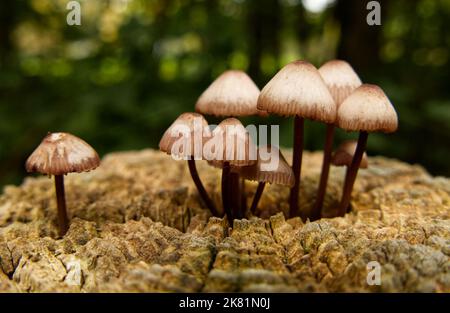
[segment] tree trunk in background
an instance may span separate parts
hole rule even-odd
[[[300,51],[303,56],[306,51],[303,45],[307,40],[309,37],[311,32],[311,28],[310,27],[306,21],[306,11],[302,3],[298,3],[300,4],[296,6],[296,16],[295,21],[296,25],[293,25],[294,28],[296,32],[296,38],[300,45]]]
[[[281,27],[280,17],[282,16],[282,11],[278,0],[262,0],[258,1],[247,1],[246,15],[248,34],[249,68],[248,71],[250,76],[258,83],[265,82],[261,72],[261,60],[264,53],[271,55],[277,60],[280,52],[279,31]]]
[[[338,0],[335,7],[335,16],[341,25],[341,37],[338,45],[337,58],[350,62],[357,72],[365,72],[377,69],[380,62],[379,54],[381,39],[381,33],[383,25],[380,26],[368,26],[366,19],[367,15],[370,11],[366,9],[367,1],[355,0]],[[388,3],[388,1],[383,1],[379,0],[381,7],[381,23],[383,24]]]
[[[13,1],[1,1],[0,4],[0,64],[6,64],[6,59],[12,49],[11,36],[12,31],[15,24],[15,20],[17,17],[15,13],[17,6]]]

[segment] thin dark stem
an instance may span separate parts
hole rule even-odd
[[[228,221],[229,221],[229,225],[232,226],[233,217],[232,215],[230,202],[229,191],[230,170],[230,166],[229,162],[224,162],[222,172],[222,179],[221,183],[222,193],[222,201],[224,212],[226,213]]]
[[[320,218],[327,186],[328,179],[329,173],[332,150],[334,133],[335,127],[333,124],[327,124],[326,129],[326,137],[323,155],[323,159],[322,168],[319,185],[317,196],[315,204],[311,213],[311,220],[316,220]]]
[[[344,186],[348,184],[349,168],[347,165],[346,168],[344,183]],[[347,214],[350,210],[350,207],[349,205],[346,211]]]
[[[348,184],[349,168],[350,167],[346,166],[346,169],[344,181],[344,186],[346,186]]]
[[[344,216],[350,203],[351,195],[353,187],[362,158],[364,152],[365,152],[367,143],[368,133],[362,131],[359,135],[357,146],[352,162],[350,166],[347,171],[346,178],[344,185],[342,197],[340,205],[338,211],[338,216]]]
[[[55,187],[57,202],[58,216],[59,234],[62,238],[65,235],[68,229],[68,223],[69,225],[67,214],[65,197],[64,182],[64,176],[62,175],[55,175],[54,177],[55,183]]]
[[[241,178],[241,191],[240,189],[241,197],[241,209],[244,217],[247,211],[247,201],[245,189],[245,178]]]
[[[194,159],[190,159],[187,161],[188,165],[191,176],[202,199],[205,204],[212,214],[212,215],[217,217],[220,216],[218,211],[208,194],[205,189],[199,177],[198,172],[196,168],[195,160]]]
[[[242,218],[241,205],[240,184],[239,186],[240,181],[239,174],[231,171],[230,176],[230,196],[233,215],[233,218],[241,219]]]
[[[254,196],[250,210],[254,216],[255,214],[256,216],[256,210],[260,199],[263,193],[266,183],[264,182],[259,182],[256,192]]]
[[[300,179],[302,159],[303,145],[303,137],[304,121],[302,117],[295,116],[294,121],[294,134],[293,157],[292,168],[294,173],[295,183],[291,189],[289,201],[290,207],[290,217],[298,216],[300,212],[299,211],[299,199]]]

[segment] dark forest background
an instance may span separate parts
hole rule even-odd
[[[379,84],[383,88],[398,111],[400,122],[399,131],[391,135],[377,134],[369,137],[368,155],[380,154],[423,165],[432,173],[450,176],[450,78],[449,45],[450,0],[410,0],[380,1],[382,10],[382,26],[367,26],[367,0],[193,0],[81,0],[82,13],[81,26],[68,26],[66,22],[68,0],[1,0],[0,5],[0,185],[20,182],[26,174],[22,164],[48,131],[66,131],[78,135],[93,145],[101,155],[112,151],[156,147],[163,132],[181,112],[192,111],[197,98],[213,79],[226,69],[232,68],[246,70],[260,88],[285,64],[296,59],[307,59],[318,67],[331,58],[341,58],[350,62],[364,82]],[[322,149],[324,138],[324,125],[308,122],[305,145],[308,150]],[[279,123],[281,127],[281,144],[291,146],[291,120],[274,117],[265,119],[245,119],[244,123]],[[338,131],[336,142],[355,135]]]

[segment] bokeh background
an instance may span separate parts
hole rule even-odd
[[[20,183],[25,174],[22,164],[48,131],[68,131],[83,138],[94,146],[101,155],[112,151],[156,147],[163,132],[181,112],[193,110],[197,98],[213,79],[228,68],[246,70],[260,88],[285,64],[296,59],[306,59],[317,66],[334,57],[349,61],[364,81],[381,85],[397,109],[400,119],[400,130],[392,135],[377,134],[369,136],[368,155],[380,154],[425,166],[431,173],[450,176],[450,59],[450,0],[410,0],[380,1],[382,10],[382,26],[366,25],[366,0],[80,0],[82,11],[81,26],[67,26],[66,19],[68,0],[1,0],[0,5],[0,185]],[[310,150],[322,149],[325,125],[307,122],[305,147]],[[292,120],[271,117],[267,119],[245,119],[244,123],[281,124],[281,144],[291,146]],[[338,131],[335,143],[356,135]]]

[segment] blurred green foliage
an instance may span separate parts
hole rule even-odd
[[[450,0],[414,0],[380,1],[382,8],[382,26],[367,26],[365,1],[357,0],[317,1],[275,0],[80,0],[82,11],[81,26],[67,26],[66,19],[68,0],[7,0],[0,3],[0,185],[19,182],[25,175],[23,168],[24,161],[48,131],[67,131],[84,138],[102,154],[112,151],[156,147],[163,132],[181,112],[193,110],[197,98],[213,79],[226,69],[232,68],[246,70],[261,88],[285,64],[296,59],[306,59],[318,66],[332,58],[346,59],[354,66],[364,82],[379,84],[391,99],[401,119],[399,131],[392,135],[376,134],[369,136],[368,155],[381,154],[424,165],[432,173],[450,176],[450,120],[449,57],[450,35],[447,24],[450,19]],[[307,149],[322,149],[325,125],[308,121],[305,144]],[[292,135],[291,120],[275,117],[266,119],[248,118],[245,123],[279,123],[281,127],[281,144],[290,147]],[[355,135],[338,131],[336,142]]]

